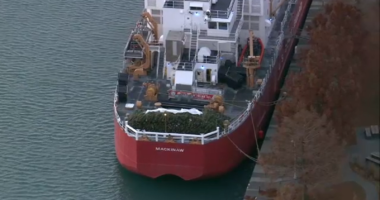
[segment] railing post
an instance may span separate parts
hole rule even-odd
[[[155,134],[155,141],[158,142],[158,134]]]
[[[181,143],[184,143],[184,136],[182,134],[181,139]]]
[[[138,130],[136,133],[135,131],[135,140],[138,140],[138,132],[139,134]]]
[[[201,144],[204,145],[204,134],[201,134]]]
[[[220,137],[219,127],[217,127],[217,139],[221,138]]]

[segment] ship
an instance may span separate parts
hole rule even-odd
[[[257,146],[259,141],[265,134],[265,126],[268,122],[276,100],[280,96],[280,88],[290,59],[294,51],[300,29],[305,19],[311,0],[153,0],[145,0],[142,12],[128,38],[123,54],[124,60],[122,69],[118,73],[117,87],[114,94],[114,121],[115,133],[114,137],[116,156],[122,166],[132,172],[151,178],[156,178],[167,175],[173,175],[186,180],[194,180],[216,177],[235,169]]]

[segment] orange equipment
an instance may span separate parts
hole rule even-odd
[[[154,36],[155,41],[157,44],[159,40],[158,31],[158,25],[157,23],[153,18],[149,12],[143,12],[142,15],[143,19],[145,19],[151,28]]]
[[[255,74],[255,70],[260,67],[259,64],[260,56],[254,56],[254,52],[253,43],[254,34],[253,31],[250,31],[249,41],[250,51],[250,55],[248,56],[248,60],[244,63],[244,67],[247,68],[247,85],[249,88],[253,88],[255,86],[254,79]]]
[[[134,61],[132,64],[133,65],[128,66],[128,73],[133,74],[133,75],[136,80],[139,76],[143,76],[147,75],[147,71],[150,69],[151,65],[151,54],[149,46],[140,34],[134,34],[133,36],[133,40],[135,40],[139,45],[143,47],[144,52],[144,56],[143,59]]]
[[[150,101],[156,102],[157,100],[159,89],[159,85],[157,85],[153,83],[146,83],[142,84],[148,89],[146,89],[145,100]]]

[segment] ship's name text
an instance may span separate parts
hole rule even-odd
[[[184,149],[176,148],[170,148],[156,147],[156,151],[162,151],[177,152],[184,152]]]

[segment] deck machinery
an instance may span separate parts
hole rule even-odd
[[[155,46],[159,45],[158,40],[159,40],[158,35],[157,24],[148,12],[143,12],[140,20],[136,24],[135,28],[132,30],[125,48],[125,72],[132,75],[135,80],[142,76],[146,76],[151,69],[154,63],[152,60],[152,50],[158,48]]]

